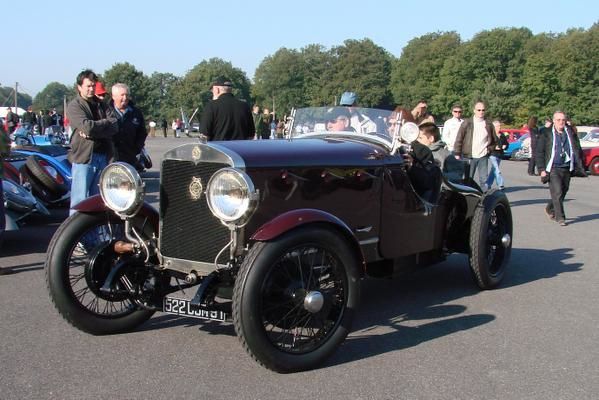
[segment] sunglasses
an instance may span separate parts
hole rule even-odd
[[[458,113],[462,113],[462,110],[454,110],[451,112]]]

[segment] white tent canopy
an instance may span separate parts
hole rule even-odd
[[[4,107],[0,107],[0,117],[4,118],[6,115],[8,111],[9,106],[2,106]],[[22,108],[18,107],[17,108],[17,115],[22,116],[25,112],[26,110]],[[14,113],[14,107],[10,107]]]

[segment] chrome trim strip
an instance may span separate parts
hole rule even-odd
[[[162,267],[166,269],[179,271],[187,274],[194,271],[200,276],[205,276],[216,270],[214,263],[206,262],[202,262],[187,260],[180,259],[171,257],[163,256],[162,259]],[[222,264],[218,264],[218,268],[223,268],[228,265]]]
[[[202,162],[227,164],[235,168],[245,169],[245,162],[237,153],[223,146],[212,143],[189,143],[177,147],[165,153],[163,158],[163,162],[166,160],[175,160],[192,161],[196,163]]]
[[[220,151],[228,157],[231,161],[232,167],[246,170],[245,169],[246,167],[244,159],[237,153],[228,148],[221,145],[214,143],[209,144],[209,145]]]
[[[379,242],[379,237],[375,237],[371,238],[359,241],[360,246],[365,246],[375,244]]]

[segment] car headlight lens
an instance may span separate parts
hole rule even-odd
[[[207,199],[209,207],[213,214],[227,224],[242,225],[247,221],[256,208],[258,195],[251,180],[248,175],[241,171],[231,168],[224,168],[213,175],[208,183],[207,194]]]
[[[414,123],[410,122],[405,122],[402,126],[400,130],[400,136],[405,142],[409,144],[416,140],[418,138],[419,134],[419,130],[418,126]]]
[[[144,190],[144,186],[140,176],[132,166],[126,163],[120,162],[110,164],[105,168],[100,177],[100,193],[103,200],[107,206],[121,216],[132,216],[138,211],[143,202]]]

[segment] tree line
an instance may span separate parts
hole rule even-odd
[[[398,58],[368,38],[347,40],[341,45],[328,49],[316,43],[299,49],[281,48],[264,59],[257,68],[252,83],[242,70],[219,58],[203,60],[182,76],[158,72],[148,76],[128,63],[118,63],[102,73],[101,80],[109,87],[118,81],[130,85],[133,98],[148,120],[164,118],[170,120],[179,117],[181,108],[189,115],[197,108],[199,116],[203,107],[211,98],[209,84],[216,76],[225,75],[235,84],[234,95],[249,102],[273,109],[280,118],[294,107],[335,105],[343,91],[357,92],[362,107],[394,108],[397,104],[410,108],[423,98],[428,101],[429,109],[440,123],[447,118],[453,104],[460,103],[468,114],[476,100],[485,100],[489,115],[508,125],[522,125],[533,115],[542,118],[549,116],[557,109],[564,110],[577,125],[599,124],[598,66],[599,62],[599,22],[588,29],[571,29],[564,33],[541,33],[534,36],[528,28],[499,28],[480,32],[468,41],[463,41],[457,32],[441,32],[429,33],[409,41]],[[75,87],[52,82],[33,98],[34,109],[62,108],[64,95],[70,98],[75,95]]]

